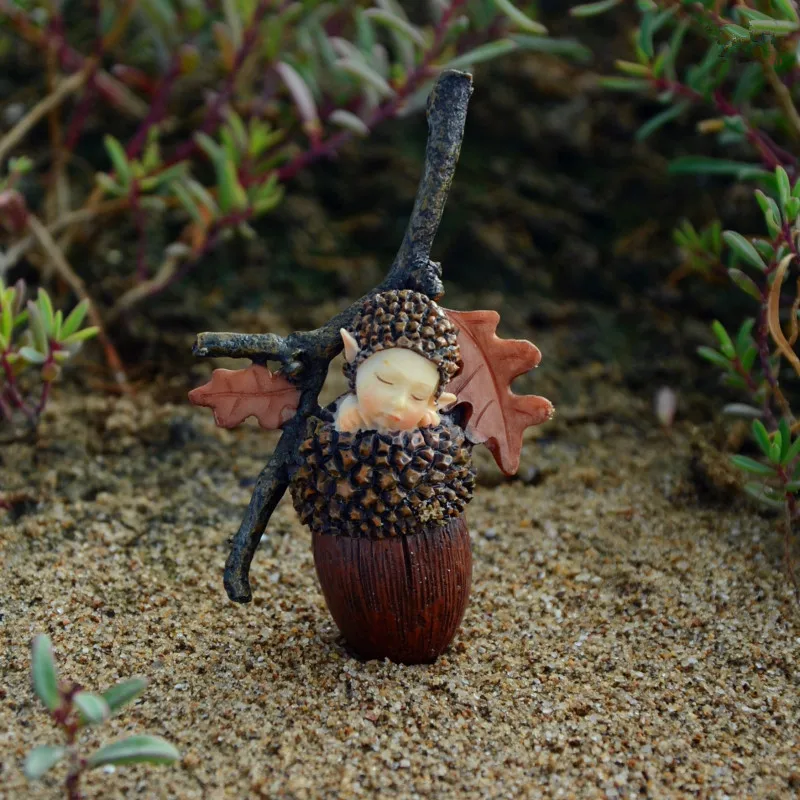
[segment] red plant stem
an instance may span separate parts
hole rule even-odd
[[[12,417],[12,409],[8,402],[4,399],[5,389],[0,395],[0,415],[8,421],[10,422]],[[4,507],[9,508],[9,505],[3,505],[2,499],[0,499],[0,507]]]
[[[95,61],[87,79],[83,94],[73,114],[64,143],[64,151],[69,154],[74,150],[90,115],[97,86],[97,79],[98,65]]]
[[[6,352],[0,355],[0,363],[6,376],[7,385],[6,390],[13,406],[21,410],[31,423],[35,423],[35,416],[24,401],[19,391],[11,365],[8,360]]]
[[[146,254],[146,244],[145,213],[140,201],[139,185],[138,180],[133,180],[130,191],[130,205],[137,234],[137,240],[136,275],[137,281],[142,281],[147,279],[148,275],[148,268]]]
[[[764,377],[772,391],[771,397],[777,397],[779,391],[777,379],[773,372],[770,362],[769,337],[769,330],[766,317],[766,307],[762,304],[757,320],[755,337],[759,361]],[[769,404],[769,396],[764,401],[764,413],[772,429],[777,428],[777,421]]]
[[[38,419],[44,410],[51,392],[52,380],[45,380],[43,386],[35,411],[35,416]],[[47,367],[55,365],[55,361],[54,354],[60,347],[51,343],[46,361],[42,366],[43,371]]]
[[[129,142],[125,149],[126,154],[129,159],[136,158],[146,143],[149,131],[162,121],[167,112],[169,98],[175,83],[181,72],[182,53],[179,48],[173,55],[168,70],[160,82],[148,113]]]
[[[759,152],[766,166],[773,170],[777,167],[789,165],[792,172],[796,163],[796,157],[773,142],[767,134],[750,125],[742,111],[728,101],[719,90],[715,90],[713,97],[714,103],[717,109],[726,116],[739,116],[743,121],[747,129],[747,138]]]
[[[258,41],[258,36],[261,22],[269,9],[270,0],[260,0],[250,23],[244,33],[241,45],[235,56],[234,62],[223,87],[215,99],[198,131],[207,134],[212,133],[221,119],[223,109],[228,102],[233,92],[238,74],[244,62]],[[197,145],[194,136],[175,151],[167,166],[184,160],[195,152]],[[281,13],[289,4],[289,0],[285,0],[275,13]]]
[[[779,166],[784,166],[792,177],[796,173],[797,157],[780,147],[765,133],[752,126],[741,109],[731,103],[719,90],[715,90],[710,101],[717,111],[725,116],[738,116],[742,121],[746,129],[746,136],[748,140],[758,152],[765,165],[772,170]],[[682,83],[664,78],[655,78],[650,81],[654,89],[659,92],[667,91],[695,103],[708,103],[709,99],[701,93]]]
[[[784,559],[786,563],[786,567],[793,585],[796,599],[800,603],[800,586],[797,579],[791,552],[791,537],[793,521],[797,518],[797,503],[795,495],[791,492],[785,492],[785,523],[786,529],[784,533]],[[785,486],[790,482],[790,478],[785,469],[779,468],[779,474]]]

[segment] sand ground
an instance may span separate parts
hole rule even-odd
[[[314,571],[308,533],[285,497],[252,564],[254,603],[241,607],[226,600],[221,579],[228,538],[237,529],[251,486],[276,438],[249,425],[231,432],[215,429],[207,409],[156,404],[146,395],[130,398],[83,397],[65,387],[51,406],[37,444],[4,444],[0,456],[0,488],[16,500],[12,511],[0,513],[0,560],[4,586],[0,602],[0,797],[57,798],[64,768],[34,787],[20,774],[24,755],[32,746],[56,741],[56,732],[31,693],[28,644],[38,631],[51,635],[61,673],[95,690],[135,673],[149,677],[152,685],[137,703],[86,738],[87,749],[131,731],[164,735],[181,749],[182,761],[174,767],[131,766],[92,774],[85,784],[87,798],[413,798],[620,797],[787,798],[800,792],[800,619],[784,573],[777,521],[754,510],[711,476],[688,422],[662,432],[644,403],[631,399],[607,412],[598,396],[588,408],[560,406],[558,418],[527,438],[519,480],[505,482],[479,457],[481,485],[468,511],[474,554],[473,593],[461,630],[450,650],[432,667],[359,662],[348,655],[324,605]]]

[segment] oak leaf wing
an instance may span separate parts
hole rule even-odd
[[[236,427],[250,416],[255,416],[260,426],[266,429],[278,429],[294,415],[299,403],[300,394],[297,388],[284,377],[274,373],[265,367],[254,364],[246,368],[237,370],[215,369],[209,382],[189,392],[189,399],[193,404],[212,408],[217,426],[228,428]]]
[[[514,475],[519,467],[523,433],[526,428],[549,420],[555,411],[549,400],[535,395],[518,395],[511,391],[512,380],[540,364],[541,354],[535,345],[525,340],[500,339],[495,333],[500,318],[498,313],[492,310],[460,311],[443,309],[458,330],[458,342],[463,363],[461,371],[447,384],[447,390],[457,395],[459,404],[468,404],[470,408],[465,430],[470,441],[483,443],[487,446],[501,470],[507,475]]]

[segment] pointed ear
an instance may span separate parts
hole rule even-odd
[[[457,401],[457,397],[455,394],[447,392],[443,392],[440,396],[437,402],[437,408],[442,409],[448,407],[452,405]]]
[[[340,334],[343,341],[345,358],[348,363],[352,363],[355,359],[359,351],[359,347],[356,339],[345,328],[340,328]]]

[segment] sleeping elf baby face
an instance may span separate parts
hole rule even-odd
[[[438,409],[452,404],[457,399],[452,393],[443,393],[437,398],[437,390],[440,378],[439,372],[435,364],[416,352],[399,346],[378,351],[359,364],[356,375],[355,397],[350,396],[348,405],[353,416],[359,416],[357,428],[388,431],[407,430],[440,423]],[[346,356],[350,361],[355,355],[353,348],[355,342],[344,335]],[[344,429],[354,429],[351,423],[343,426]]]

